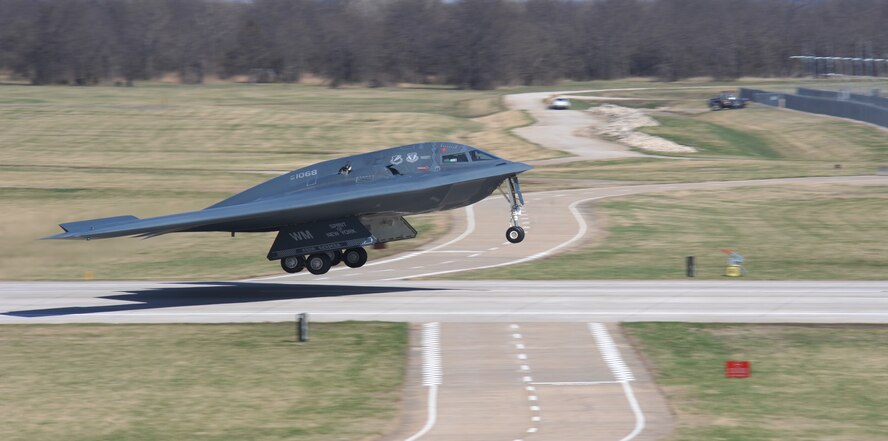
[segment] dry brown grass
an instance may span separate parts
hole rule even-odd
[[[668,323],[636,323],[624,325],[641,344],[640,348],[653,364],[656,380],[668,397],[677,417],[677,428],[670,440],[809,440],[813,441],[844,440],[874,441],[886,439],[888,429],[883,410],[887,404],[888,378],[881,367],[888,361],[886,346],[888,327],[877,325],[743,325]],[[752,362],[752,377],[748,379],[724,379],[723,363],[728,360],[747,360]]]
[[[610,198],[588,206],[596,218],[595,225],[607,225],[607,233],[603,240],[587,244],[585,248],[537,262],[459,274],[450,278],[467,279],[684,279],[684,257],[690,255],[697,256],[698,278],[723,279],[726,257],[719,251],[724,248],[734,249],[746,257],[747,279],[768,280],[804,279],[878,280],[885,279],[888,257],[884,250],[888,243],[888,186],[865,187],[818,184],[776,186],[765,188],[741,188],[726,190],[684,191]]]
[[[307,344],[294,343],[294,323],[262,324],[174,325],[4,325],[0,334],[0,369],[4,378],[0,385],[0,440],[15,441],[119,439],[134,440],[283,440],[375,439],[387,432],[395,419],[405,365],[407,326],[400,323],[352,323],[312,324],[312,341]]]

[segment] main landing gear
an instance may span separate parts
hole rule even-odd
[[[507,179],[508,192],[504,191],[502,184],[499,189],[511,206],[510,222],[511,226],[506,231],[506,239],[511,243],[519,243],[523,241],[525,237],[525,231],[519,224],[519,218],[523,208],[524,202],[517,176],[512,176]]]
[[[281,259],[280,262],[282,269],[288,273],[297,273],[307,268],[310,273],[317,275],[325,274],[334,266],[342,263],[351,268],[357,268],[362,266],[367,262],[368,258],[367,251],[363,248],[360,247],[347,249],[342,251],[338,250],[311,254],[307,256],[292,256]]]

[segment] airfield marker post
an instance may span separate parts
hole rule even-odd
[[[686,271],[687,277],[695,277],[696,275],[696,261],[695,256],[687,256],[686,261]]]
[[[297,342],[307,342],[309,339],[309,328],[308,326],[309,318],[307,313],[302,313],[297,315]]]

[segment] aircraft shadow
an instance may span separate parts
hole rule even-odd
[[[177,307],[245,303],[269,301],[318,298],[414,291],[439,290],[430,288],[392,287],[349,285],[314,285],[259,283],[222,282],[211,282],[207,283],[182,283],[175,286],[127,291],[121,294],[99,297],[103,299],[125,301],[131,303],[100,306],[66,307],[5,312],[1,315],[20,317],[40,317],[119,312]]]

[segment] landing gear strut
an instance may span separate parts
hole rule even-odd
[[[511,206],[510,222],[511,226],[506,230],[506,238],[511,243],[518,243],[524,240],[525,234],[524,230],[519,224],[519,218],[523,208],[524,202],[517,176],[512,176],[507,179],[508,185],[508,193],[500,185],[499,189]]]

